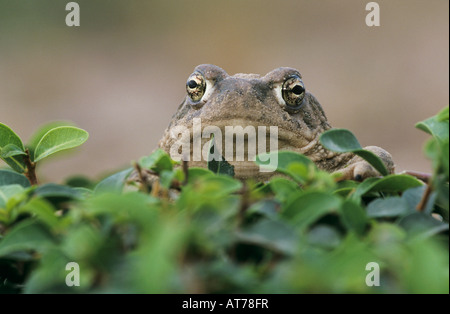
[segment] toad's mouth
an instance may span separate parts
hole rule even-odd
[[[188,156],[189,160],[197,162],[206,162],[211,147],[211,138],[214,137],[216,153],[218,153],[229,162],[239,162],[239,166],[249,167],[241,162],[249,162],[253,163],[257,154],[282,150],[296,151],[305,154],[312,148],[317,145],[317,137],[308,138],[288,128],[277,126],[263,125],[259,122],[246,119],[233,119],[210,121],[205,122],[200,119],[193,119],[192,125],[173,127],[170,131],[170,147],[171,156],[173,152],[184,159]]]

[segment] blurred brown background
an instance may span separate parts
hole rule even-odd
[[[90,132],[90,140],[74,153],[42,164],[40,170],[47,180],[61,181],[68,176],[80,173],[96,178],[152,151],[185,93],[185,81],[197,64],[212,63],[222,67],[230,74],[239,72],[264,74],[280,65],[300,69],[307,88],[319,99],[332,125],[352,130],[363,145],[379,145],[392,153],[399,171],[407,169],[430,171],[429,163],[422,154],[422,146],[428,137],[414,127],[415,123],[435,114],[449,102],[449,2],[445,0],[414,0],[377,1],[381,10],[381,26],[368,28],[365,23],[367,1],[353,0],[290,1],[236,0],[232,1],[176,0],[144,1],[137,0],[77,1],[81,9],[81,27],[67,27],[65,5],[70,1],[40,0],[0,0],[0,122],[7,124],[25,140],[41,125],[52,120],[70,120]]]

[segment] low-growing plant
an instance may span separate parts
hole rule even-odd
[[[372,164],[384,176],[359,182],[338,180],[337,176],[320,170],[305,156],[289,151],[271,152],[278,154],[278,175],[267,182],[241,181],[234,179],[232,166],[225,161],[211,161],[206,169],[176,163],[161,149],[99,182],[93,182],[85,178],[70,179],[64,185],[46,184],[39,185],[33,177],[35,163],[57,151],[79,145],[88,138],[85,131],[69,126],[47,127],[26,146],[9,127],[0,124],[0,156],[12,169],[0,170],[0,292],[13,293],[449,293],[448,215],[449,209],[448,107],[437,115],[416,125],[431,135],[424,149],[433,166],[433,173],[429,176],[412,173],[388,175],[377,157],[363,150],[354,136],[348,130],[334,129],[322,134],[321,143],[329,149],[340,152],[354,152]],[[79,285],[67,285],[66,280],[72,270],[66,267],[74,262],[79,266]],[[380,268],[379,285],[368,285],[369,268],[375,262]],[[134,169],[141,182],[127,180]]]
[[[0,158],[14,170],[19,173],[23,173],[28,179],[33,186],[38,183],[36,175],[36,163],[58,152],[79,146],[85,142],[89,136],[86,131],[62,122],[53,122],[42,127],[32,136],[26,147],[19,136],[5,124],[0,123]]]

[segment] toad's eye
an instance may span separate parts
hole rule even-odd
[[[305,95],[305,88],[303,83],[300,77],[296,75],[293,75],[285,80],[282,86],[282,97],[286,104],[286,110],[291,112],[295,112],[302,106]]]
[[[195,73],[191,74],[187,81],[186,85],[186,89],[188,94],[192,101],[196,102],[200,101],[204,94],[206,89],[206,81],[202,74],[198,72],[193,72]]]

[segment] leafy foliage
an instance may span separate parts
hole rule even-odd
[[[148,189],[127,180],[134,168],[124,169],[98,182],[91,182],[85,178],[70,179],[66,185],[51,184],[31,185],[19,166],[22,162],[10,162],[13,157],[21,158],[26,151],[18,136],[10,128],[0,124],[2,158],[14,170],[0,170],[0,292],[9,293],[333,293],[449,293],[448,212],[448,108],[439,114],[418,124],[418,128],[431,134],[424,151],[433,164],[433,173],[429,185],[408,174],[395,174],[358,182],[350,181],[336,182],[334,175],[321,171],[306,157],[293,152],[271,152],[278,155],[277,172],[281,175],[263,183],[244,182],[234,179],[226,164],[211,164],[207,169],[197,168],[184,169],[171,160],[165,152],[158,150],[134,164],[138,174],[147,179]],[[59,125],[40,132],[39,140],[33,139],[32,154],[34,161],[87,139],[85,133]],[[322,137],[323,144],[338,151],[361,152],[359,144],[349,131],[337,130]],[[380,287],[366,286],[366,264],[377,262],[381,268]],[[71,261],[80,265],[80,286],[67,287],[65,280],[68,273],[66,266]],[[268,156],[257,157],[256,163],[263,165]],[[376,165],[371,155],[360,155]]]
[[[0,123],[0,158],[4,161],[14,170],[20,173],[24,173],[32,185],[37,184],[37,180],[35,170],[37,162],[45,158],[58,152],[79,146],[88,139],[89,135],[87,131],[72,126],[68,126],[63,122],[53,122],[43,126],[33,134],[26,148],[19,136],[6,125]]]

